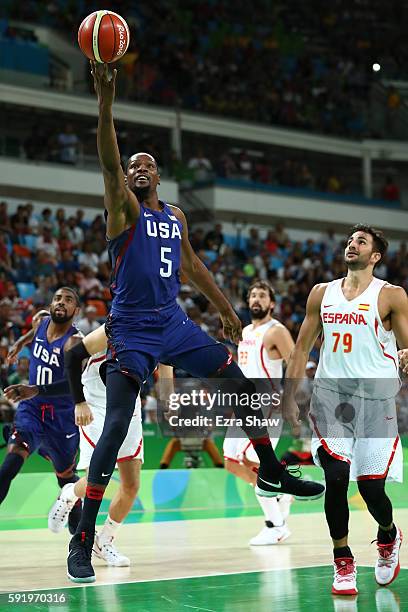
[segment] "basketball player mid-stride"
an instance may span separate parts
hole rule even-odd
[[[119,449],[126,435],[140,388],[159,362],[181,368],[196,378],[217,378],[234,387],[239,399],[243,393],[247,396],[253,392],[254,385],[246,379],[224,346],[208,336],[186,316],[175,300],[179,291],[179,270],[181,266],[188,277],[206,296],[220,312],[225,337],[237,343],[241,338],[241,324],[234,311],[189,243],[187,221],[181,209],[159,200],[157,190],[160,179],[156,160],[150,154],[138,153],[131,156],[126,167],[127,182],[122,171],[112,113],[115,89],[116,69],[110,78],[107,65],[92,63],[92,71],[99,107],[97,138],[98,152],[105,185],[105,206],[107,214],[107,234],[113,270],[111,287],[112,307],[105,326],[109,350],[106,371],[106,414],[104,428],[91,457],[83,512],[76,533],[69,544],[68,577],[75,582],[93,582],[96,578],[90,561],[95,529],[95,522],[102,499],[114,468]],[[324,485],[299,479],[289,473],[276,457],[265,427],[245,427],[260,461],[257,487],[266,497],[286,492],[307,498],[322,496]],[[254,411],[239,401],[234,413],[244,420]]]
[[[283,373],[283,361],[287,362],[294,343],[289,331],[278,320],[273,318],[272,314],[275,303],[275,295],[272,286],[265,281],[260,280],[253,283],[248,290],[248,304],[252,323],[243,329],[243,338],[238,347],[238,364],[245,376],[252,379],[267,379],[271,391],[278,391]],[[263,511],[265,518],[265,525],[259,533],[249,541],[252,546],[272,545],[284,541],[291,535],[286,522],[293,496],[285,494],[278,497],[266,497],[256,494],[257,500]],[[226,469],[255,487],[257,468],[259,461],[251,443],[241,430],[241,437],[236,437],[238,428],[228,427],[223,447]],[[271,442],[274,448],[278,444],[281,426],[271,430]],[[269,416],[281,416],[276,411]]]
[[[324,338],[311,403],[311,419],[314,429],[312,443],[314,461],[324,469],[326,483],[325,512],[334,550],[334,578],[332,593],[338,595],[357,595],[356,564],[348,543],[349,511],[347,497],[349,479],[357,480],[359,490],[370,513],[378,524],[377,542],[378,556],[375,567],[375,579],[379,585],[386,586],[396,578],[400,569],[399,554],[402,538],[401,530],[394,524],[392,505],[385,491],[386,480],[402,481],[402,451],[397,426],[395,398],[399,386],[397,344],[402,350],[408,346],[408,300],[405,290],[374,277],[373,270],[385,254],[388,244],[382,233],[368,225],[358,224],[351,229],[345,250],[346,277],[314,286],[308,299],[306,315],[287,368],[282,411],[297,432],[299,411],[294,398],[298,379],[302,378],[308,356],[318,334],[323,331]]]

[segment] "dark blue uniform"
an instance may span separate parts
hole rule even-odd
[[[41,455],[51,460],[57,473],[62,473],[74,465],[79,445],[79,431],[75,424],[74,409],[74,403],[69,395],[57,398],[51,397],[44,398],[39,395],[29,400],[24,400],[19,403],[15,417],[14,430],[9,442],[21,442],[30,454],[37,450]],[[31,346],[31,354],[29,372],[29,384],[43,385],[57,382],[64,378],[64,346],[67,340],[79,331],[72,325],[65,335],[50,344],[47,339],[47,331],[51,319],[47,317],[41,321]]]
[[[229,355],[225,347],[211,338],[183,312],[176,301],[180,285],[179,273],[181,253],[182,224],[168,205],[161,202],[162,208],[159,212],[140,205],[140,216],[137,223],[109,242],[113,271],[111,289],[113,297],[111,312],[107,319],[106,328],[110,351],[108,357],[121,371],[133,375],[141,384],[145,381],[159,362],[168,363],[187,371],[195,377],[207,377],[214,373],[228,361]]]

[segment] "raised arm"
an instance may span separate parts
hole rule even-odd
[[[176,216],[183,223],[182,244],[182,268],[185,273],[193,284],[197,287],[218,310],[223,326],[224,337],[230,339],[237,345],[242,338],[242,327],[239,319],[235,313],[231,305],[217,286],[212,276],[202,262],[195,253],[189,241],[188,234],[188,228],[186,218],[183,212],[178,207],[172,207]]]
[[[136,197],[127,187],[124,174],[121,165],[121,161],[113,119],[112,107],[114,99],[117,70],[113,70],[112,76],[109,72],[108,65],[91,62],[92,73],[99,106],[99,113],[97,133],[97,144],[98,154],[103,174],[105,189],[104,203],[108,213],[107,224],[107,236],[113,239],[134,223],[139,216],[140,208]]]
[[[49,312],[45,310],[41,310],[35,314],[32,320],[32,329],[18,339],[10,348],[5,361],[9,364],[16,363],[19,352],[27,345],[31,344],[42,318],[45,316],[49,316]]]

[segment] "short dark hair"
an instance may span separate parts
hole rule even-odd
[[[374,248],[374,252],[379,252],[381,255],[381,259],[383,258],[388,248],[388,242],[385,237],[382,231],[378,230],[367,224],[360,223],[355,225],[350,229],[349,234],[347,239],[349,239],[355,232],[360,231],[368,234],[372,236]]]
[[[249,300],[250,295],[253,289],[262,289],[268,292],[270,297],[271,301],[275,302],[276,301],[275,294],[274,290],[272,286],[269,282],[262,280],[256,280],[249,286],[247,294],[247,299]]]
[[[59,287],[55,292],[54,295],[59,291],[64,290],[70,292],[74,296],[76,303],[77,306],[79,307],[81,304],[80,298],[78,294],[73,288],[66,286],[61,286],[63,287]]]

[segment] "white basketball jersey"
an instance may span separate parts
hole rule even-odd
[[[242,371],[246,377],[255,379],[260,378],[281,379],[283,374],[282,359],[270,359],[266,350],[263,344],[263,338],[267,330],[279,323],[275,318],[255,328],[252,323],[243,329],[243,339],[238,346],[238,363]]]
[[[90,357],[84,370],[81,379],[83,386],[84,394],[86,402],[92,407],[97,407],[106,412],[106,389],[99,373],[99,368],[106,359],[106,351],[102,351]],[[140,393],[136,399],[135,409],[140,408]]]
[[[369,379],[378,379],[376,384],[370,383],[370,397],[382,398],[393,396],[398,390],[399,384],[397,347],[394,333],[384,329],[378,310],[378,296],[386,281],[374,278],[364,292],[352,300],[347,300],[342,291],[343,278],[328,283],[322,301],[320,313],[323,329],[323,342],[320,353],[320,358],[315,378],[315,385],[331,388],[330,382],[339,379],[352,379],[362,381]]]

